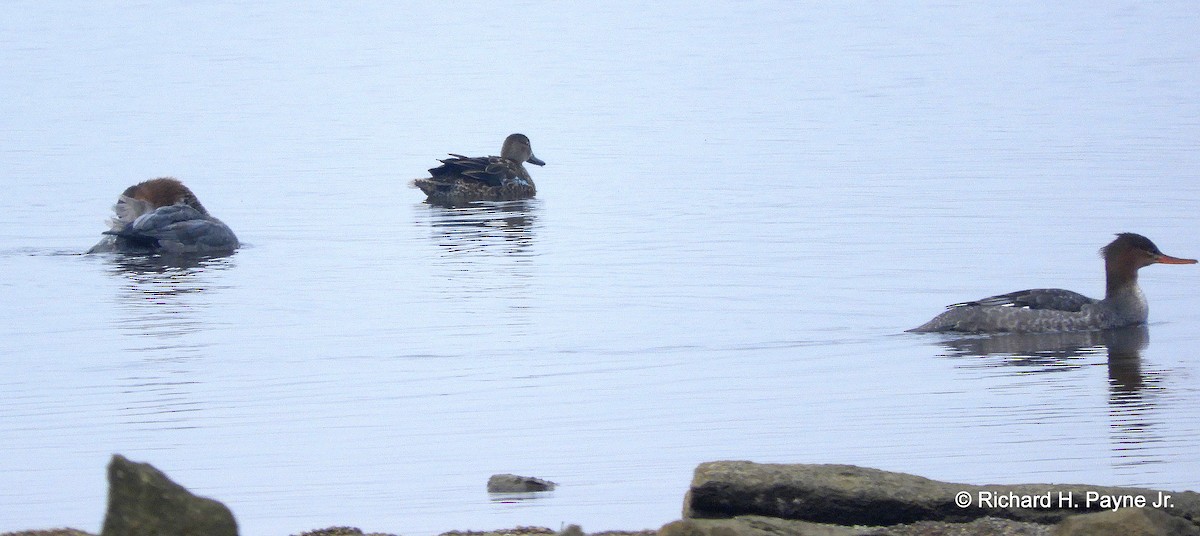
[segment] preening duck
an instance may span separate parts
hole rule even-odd
[[[129,187],[119,197],[113,208],[114,216],[109,220],[110,228],[105,235],[88,253],[110,252],[163,253],[190,253],[209,254],[231,252],[239,246],[239,241],[228,226],[208,213],[193,192],[178,180],[169,176],[145,181]]]

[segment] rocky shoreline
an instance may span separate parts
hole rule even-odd
[[[685,495],[682,518],[655,530],[586,532],[574,524],[561,531],[540,527],[524,527],[486,532],[446,532],[440,536],[650,536],[902,536],[1134,536],[1143,535],[1200,536],[1200,493],[1132,488],[1059,484],[975,485],[940,482],[912,475],[846,465],[764,464],[742,461],[722,461],[700,464]],[[108,466],[109,502],[100,536],[238,536],[234,514],[219,501],[195,496],[152,466],[115,455]],[[329,527],[292,536],[397,536],[391,533],[367,532],[351,527]],[[491,484],[551,489],[554,483],[512,475],[498,475]],[[97,536],[84,531],[68,528],[4,533],[0,536]]]

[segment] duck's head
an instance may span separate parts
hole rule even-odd
[[[162,177],[141,182],[129,187],[123,192],[122,197],[128,198],[146,203],[150,209],[178,204],[187,204],[204,214],[208,214],[193,192],[179,180],[171,177]]]
[[[1152,241],[1141,235],[1134,233],[1120,233],[1114,241],[1102,248],[1100,252],[1110,269],[1135,271],[1143,267],[1158,263],[1167,264],[1197,264],[1197,259],[1178,258],[1164,254],[1159,249]]]
[[[515,133],[508,136],[504,141],[501,152],[501,157],[519,163],[524,163],[526,162],[540,166],[544,166],[545,162],[533,155],[529,138],[522,134]]]

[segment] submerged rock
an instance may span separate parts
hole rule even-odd
[[[527,477],[510,474],[497,474],[490,477],[487,484],[487,491],[490,493],[513,493],[536,492],[553,490],[557,484],[553,482],[533,477]]]
[[[887,526],[928,521],[967,523],[985,516],[1041,524],[1054,524],[1071,516],[1112,508],[1102,500],[1088,500],[1093,497],[1112,497],[1128,503],[1153,504],[1165,495],[1170,497],[1170,506],[1162,511],[1179,518],[1200,519],[1200,494],[1193,492],[1160,492],[1149,489],[1047,484],[981,486],[940,482],[913,475],[845,465],[804,465],[763,464],[735,461],[707,462],[698,466],[685,500],[684,518],[729,518],[746,514],[851,526]]]
[[[108,467],[109,492],[108,507],[100,536],[238,536],[237,524],[230,510],[218,501],[197,496],[172,481],[163,473],[149,464],[133,462],[119,455],[114,455]]]

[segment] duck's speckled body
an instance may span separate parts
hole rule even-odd
[[[1061,289],[1030,289],[952,305],[944,312],[925,324],[908,331],[915,332],[960,332],[975,333],[1072,331],[1110,329],[1146,323],[1148,316],[1148,304],[1137,282],[1137,273],[1140,268],[1158,263],[1171,264],[1196,264],[1197,260],[1172,257],[1164,254],[1146,237],[1132,233],[1120,233],[1114,241],[1100,250],[1105,261],[1107,285],[1105,299],[1099,300]]]
[[[450,158],[440,160],[442,165],[429,170],[431,177],[413,180],[413,185],[423,191],[432,203],[456,205],[476,201],[502,201],[532,198],[536,195],[536,187],[524,165],[526,162],[543,167],[546,163],[533,155],[529,140],[524,134],[512,134],[505,139],[500,156],[468,157],[452,153]]]
[[[115,215],[110,220],[110,230],[104,232],[104,237],[87,253],[114,252],[141,253],[190,253],[207,254],[231,252],[241,245],[230,228],[218,219],[210,215],[192,191],[175,178],[165,177],[142,182],[128,188],[121,194],[113,208]]]

